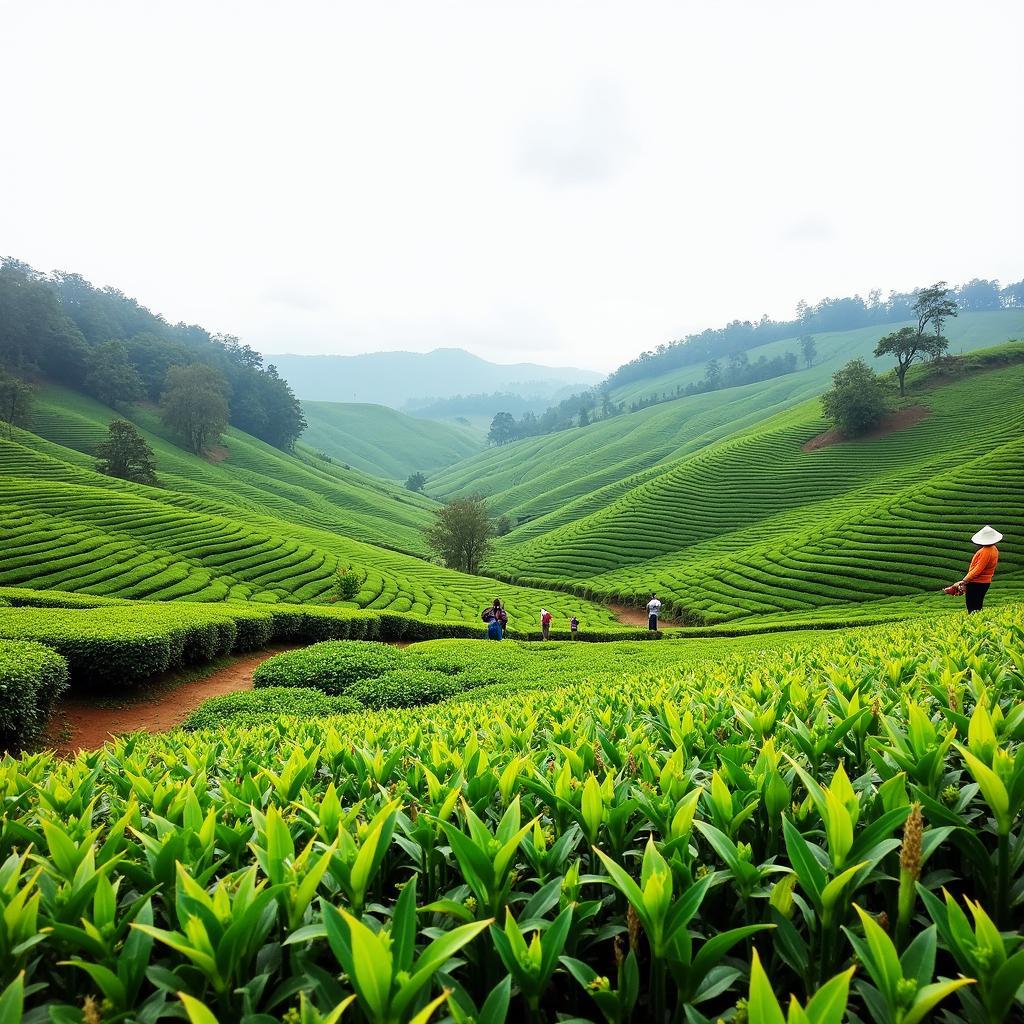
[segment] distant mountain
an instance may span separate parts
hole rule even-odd
[[[352,356],[330,355],[267,355],[266,361],[275,365],[301,400],[380,404],[399,409],[411,400],[441,399],[458,394],[509,392],[545,399],[568,387],[586,387],[603,379],[603,373],[573,367],[550,367],[529,363],[495,364],[461,349],[437,349],[428,353],[382,352]]]

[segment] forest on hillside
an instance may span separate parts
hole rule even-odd
[[[232,335],[215,335],[196,325],[170,323],[114,287],[97,288],[78,274],[56,271],[47,275],[15,259],[0,258],[0,372],[15,380],[29,383],[44,377],[82,391],[117,409],[138,401],[167,402],[177,399],[193,406],[203,405],[203,411],[283,450],[290,451],[305,426],[300,405],[289,386],[273,365],[264,366],[262,355]]]
[[[693,334],[642,353],[611,373],[604,385],[613,388],[682,367],[716,359],[726,359],[731,355],[782,339],[819,332],[834,332],[914,320],[913,306],[920,288],[907,292],[890,291],[884,299],[880,289],[871,289],[866,300],[859,295],[837,298],[826,297],[813,306],[802,300],[797,305],[795,318],[787,321],[770,320],[765,314],[756,322],[735,320],[723,327]],[[951,289],[951,295],[962,313],[1024,307],[1024,280],[1000,287],[998,281],[975,278]]]

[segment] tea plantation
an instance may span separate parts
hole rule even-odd
[[[968,618],[960,614],[833,634],[615,645],[611,662],[603,645],[486,645],[440,640],[383,656],[369,645],[326,652],[346,674],[348,695],[292,689],[303,717],[280,717],[281,695],[295,664],[266,662],[270,714],[213,704],[183,732],[123,739],[63,761],[46,751],[0,761],[0,1008],[4,1020],[256,1022],[593,1021],[784,1021],[806,1021],[994,1022],[1020,1018],[1024,972],[1022,820],[1024,797],[1024,610],[1019,606]],[[349,711],[352,689],[402,670],[404,658],[444,678],[476,672],[479,683],[431,708]]]
[[[506,538],[488,566],[498,575],[537,585],[566,586],[591,596],[625,600],[654,590],[677,607],[711,621],[903,597],[935,590],[962,571],[973,550],[968,539],[981,524],[998,521],[1008,535],[1024,531],[1024,364],[1016,362],[914,392],[930,411],[919,424],[884,436],[804,450],[805,443],[826,429],[817,401],[807,402],[682,458],[592,513],[560,526],[555,516],[526,525]],[[1012,543],[1003,548],[1001,583],[1019,586],[1024,580],[1019,552]]]

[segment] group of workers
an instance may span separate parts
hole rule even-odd
[[[986,594],[991,584],[999,558],[998,544],[1004,535],[987,525],[972,536],[972,542],[978,546],[967,572],[961,580],[943,589],[945,593],[955,596],[964,596],[968,615],[982,610]],[[482,612],[481,618],[487,625],[488,639],[501,640],[507,628],[508,616],[500,599],[496,598],[491,605]],[[656,632],[662,603],[654,593],[647,605],[649,630]],[[540,615],[541,634],[544,640],[550,640],[550,630],[553,617],[551,612],[542,607]],[[570,636],[574,640],[578,639],[579,621],[574,614],[569,621]]]

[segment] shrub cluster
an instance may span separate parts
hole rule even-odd
[[[333,695],[347,693],[356,682],[380,676],[399,665],[401,652],[385,644],[347,641],[325,641],[303,649],[279,655],[261,664],[254,672],[253,679],[255,688],[270,687],[311,687]]]
[[[217,729],[230,723],[234,727],[251,727],[274,720],[283,715],[299,716],[305,719],[335,715],[361,710],[362,704],[348,696],[331,696],[316,689],[274,686],[257,690],[243,691],[210,698],[190,714],[183,724],[185,730]]]
[[[68,688],[69,673],[67,662],[57,653],[41,644],[20,641],[0,640],[0,749],[16,750],[26,747],[39,736],[52,706]]]

